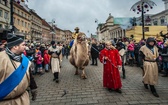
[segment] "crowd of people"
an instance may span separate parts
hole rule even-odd
[[[0,41],[0,63],[5,66],[0,66],[0,74],[2,78],[0,78],[1,83],[0,86],[5,89],[0,88],[0,92],[5,91],[0,96],[0,104],[12,103],[23,104],[25,105],[22,98],[28,97],[27,88],[30,87],[32,95],[32,100],[35,100],[37,95],[37,86],[35,81],[33,75],[43,75],[51,70],[54,76],[53,81],[59,84],[59,75],[61,67],[61,63],[64,56],[68,59],[69,52],[71,47],[67,44],[62,44],[58,42],[53,41],[49,44],[31,43],[26,43],[20,38],[13,34],[9,34],[6,40]],[[91,62],[90,65],[93,66],[98,66],[98,59],[103,65],[103,86],[107,88],[110,92],[114,90],[119,93],[122,93],[121,89],[122,85],[120,77],[120,71],[122,71],[122,78],[126,80],[125,65],[136,66],[141,68],[143,73],[143,84],[146,89],[150,88],[151,91],[154,96],[159,97],[156,91],[155,86],[158,81],[158,72],[163,73],[162,77],[168,77],[168,41],[166,36],[163,38],[156,38],[150,37],[139,42],[134,41],[136,40],[123,38],[115,39],[110,41],[102,42],[101,43],[94,39],[88,42],[89,53]],[[16,81],[12,79],[21,72],[22,75]],[[8,91],[3,90],[9,88],[6,84],[10,82],[10,84],[12,80],[12,85]],[[30,103],[28,100],[26,103]]]

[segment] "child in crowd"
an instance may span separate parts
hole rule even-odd
[[[48,50],[45,50],[44,53],[44,60],[45,72],[49,72],[49,67],[50,61],[50,57],[48,53]]]
[[[37,58],[36,62],[37,66],[37,72],[42,75],[43,74],[44,74],[42,70],[42,66],[43,58],[40,51],[37,53]]]

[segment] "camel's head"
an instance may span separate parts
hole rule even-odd
[[[86,39],[86,35],[83,33],[79,33],[77,37],[77,40],[81,42],[81,41],[85,41]]]

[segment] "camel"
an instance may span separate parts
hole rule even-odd
[[[88,65],[89,61],[88,47],[87,42],[85,37],[87,36],[85,34],[80,32],[74,40],[74,42],[70,51],[69,61],[76,69],[75,75],[78,75],[79,74],[78,71],[80,68],[82,71],[81,78],[84,79],[88,78],[87,77],[85,73],[85,67]]]

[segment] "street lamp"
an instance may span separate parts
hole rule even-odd
[[[53,20],[49,23],[51,23],[52,30],[51,28],[52,32],[49,33],[52,35],[52,42],[54,40],[53,37],[54,33],[55,34],[54,30],[55,26],[54,28],[55,19],[51,19]]]
[[[137,12],[138,15],[141,11],[142,15],[141,13],[142,23],[142,31],[143,39],[145,39],[145,35],[144,24],[144,13],[148,12],[150,10],[148,9],[153,9],[153,6],[157,6],[156,5],[153,1],[149,0],[141,0],[137,2],[131,7],[131,9],[132,11]]]
[[[14,31],[14,26],[13,17],[14,11],[13,6],[13,2],[16,2],[14,0],[10,0],[10,24],[12,34]],[[18,0],[17,3],[20,4],[20,0]],[[23,0],[21,0],[21,2],[26,2]],[[5,1],[6,4],[7,2],[7,0],[3,0]]]
[[[52,31],[52,32],[49,33],[52,35],[52,42],[53,40],[53,35],[56,33]]]

